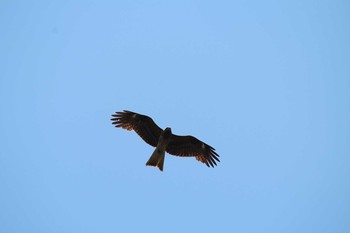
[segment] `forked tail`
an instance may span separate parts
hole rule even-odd
[[[164,161],[165,155],[165,151],[160,149],[156,148],[149,159],[146,164],[148,166],[154,166],[158,167],[162,172],[163,170]]]

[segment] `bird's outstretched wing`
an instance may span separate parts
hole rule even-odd
[[[158,140],[161,134],[162,130],[150,117],[133,112],[125,110],[122,112],[116,112],[116,113],[112,115],[112,120],[115,127],[120,127],[127,130],[133,130],[147,143],[152,146],[156,147],[158,142]]]
[[[195,156],[197,160],[205,164],[209,167],[213,167],[216,165],[216,161],[220,163],[219,157],[214,148],[192,136],[184,136],[172,135],[172,138],[167,147],[166,151],[170,154],[177,156],[188,157]]]

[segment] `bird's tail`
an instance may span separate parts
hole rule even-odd
[[[165,155],[165,151],[160,149],[156,148],[149,159],[146,164],[148,166],[154,166],[158,167],[162,172],[163,170],[164,161]]]

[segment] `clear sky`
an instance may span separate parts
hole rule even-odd
[[[300,233],[350,233],[350,2],[343,0],[243,1],[197,1],[187,0],[165,1],[0,1],[0,232],[13,233],[111,232],[135,233],[162,232],[177,233],[181,232]],[[192,135],[216,148],[221,160],[217,167],[209,168],[192,158],[180,158],[166,155],[164,172],[144,165],[154,150],[134,133],[113,127],[110,120],[110,114],[124,109],[151,116],[161,128],[170,127],[176,135]]]

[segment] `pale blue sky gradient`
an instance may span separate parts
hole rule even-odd
[[[307,233],[350,233],[350,5],[348,1],[335,0],[323,1],[190,1],[143,1],[0,1],[0,232],[8,233],[117,232],[170,232]],[[213,146],[221,156],[221,163],[212,170],[192,158],[184,159],[166,155],[164,173],[144,165],[154,149],[142,141],[135,133],[115,128],[111,124],[109,115],[124,108],[151,116],[162,128],[171,127],[175,134],[184,135],[191,134]]]

